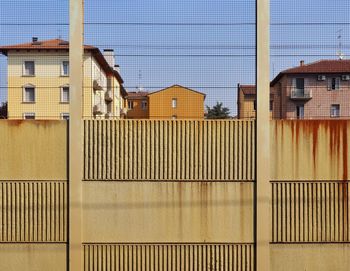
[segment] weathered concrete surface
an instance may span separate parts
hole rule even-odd
[[[271,134],[271,180],[349,180],[349,175],[350,161],[349,157],[350,149],[350,120],[318,120],[290,121],[285,120],[281,121],[272,121]]]
[[[296,245],[271,245],[271,270],[278,271],[314,271],[328,271],[332,270],[343,271],[348,271],[350,268],[350,244],[298,244]]]
[[[0,159],[0,180],[67,180],[67,146],[67,138],[66,121],[8,121],[2,120],[0,123],[0,148],[1,152]]]
[[[83,232],[84,242],[239,242],[253,242],[253,183],[227,183],[173,182],[166,183],[161,182],[84,182],[83,187],[83,223],[84,227]]]
[[[0,244],[0,270],[13,271],[25,270],[26,271],[39,271],[43,270],[58,271],[66,271],[66,249],[67,249],[65,244]]]

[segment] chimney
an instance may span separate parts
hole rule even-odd
[[[300,66],[304,66],[304,60],[301,60],[300,62]]]
[[[114,68],[115,64],[115,59],[114,50],[112,49],[104,49],[104,50],[103,54],[106,60],[110,67]]]
[[[34,43],[38,42],[38,37],[32,37],[32,42]]]

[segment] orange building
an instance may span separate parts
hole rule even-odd
[[[134,119],[141,119],[145,118],[152,119],[204,119],[204,106],[205,94],[194,90],[177,85],[173,85],[173,86],[157,91],[151,93],[147,92],[129,92],[127,98],[127,108],[128,106],[127,118]]]
[[[148,118],[148,107],[149,109],[148,102],[148,92],[138,91],[140,92],[128,92],[126,99],[126,103],[125,108],[127,108],[127,115],[126,115],[128,119],[144,119]]]

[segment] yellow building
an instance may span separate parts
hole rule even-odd
[[[148,94],[148,100],[149,108],[148,110],[150,119],[204,119],[204,102],[206,95],[200,92],[178,85],[173,85],[173,86]]]
[[[155,92],[146,92],[142,91],[136,92],[129,92],[126,98],[127,118],[130,119],[204,119],[204,106],[205,94],[199,92],[194,90],[177,85],[172,86]]]
[[[34,37],[31,43],[20,44],[0,47],[0,52],[8,57],[8,119],[69,119],[69,43],[63,40],[57,39],[41,41]],[[93,117],[98,118],[119,118],[123,108],[126,92],[122,85],[123,81],[119,73],[114,64],[114,54],[112,50],[105,50],[103,55],[98,48],[91,46],[84,46],[84,82],[83,97],[84,101],[83,110],[84,119]]]

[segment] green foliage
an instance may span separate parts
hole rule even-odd
[[[216,105],[215,105],[211,108],[208,106],[206,106],[207,110],[206,118],[209,119],[226,119],[230,118],[230,112],[229,108],[225,107],[223,107],[223,103],[217,102]]]

